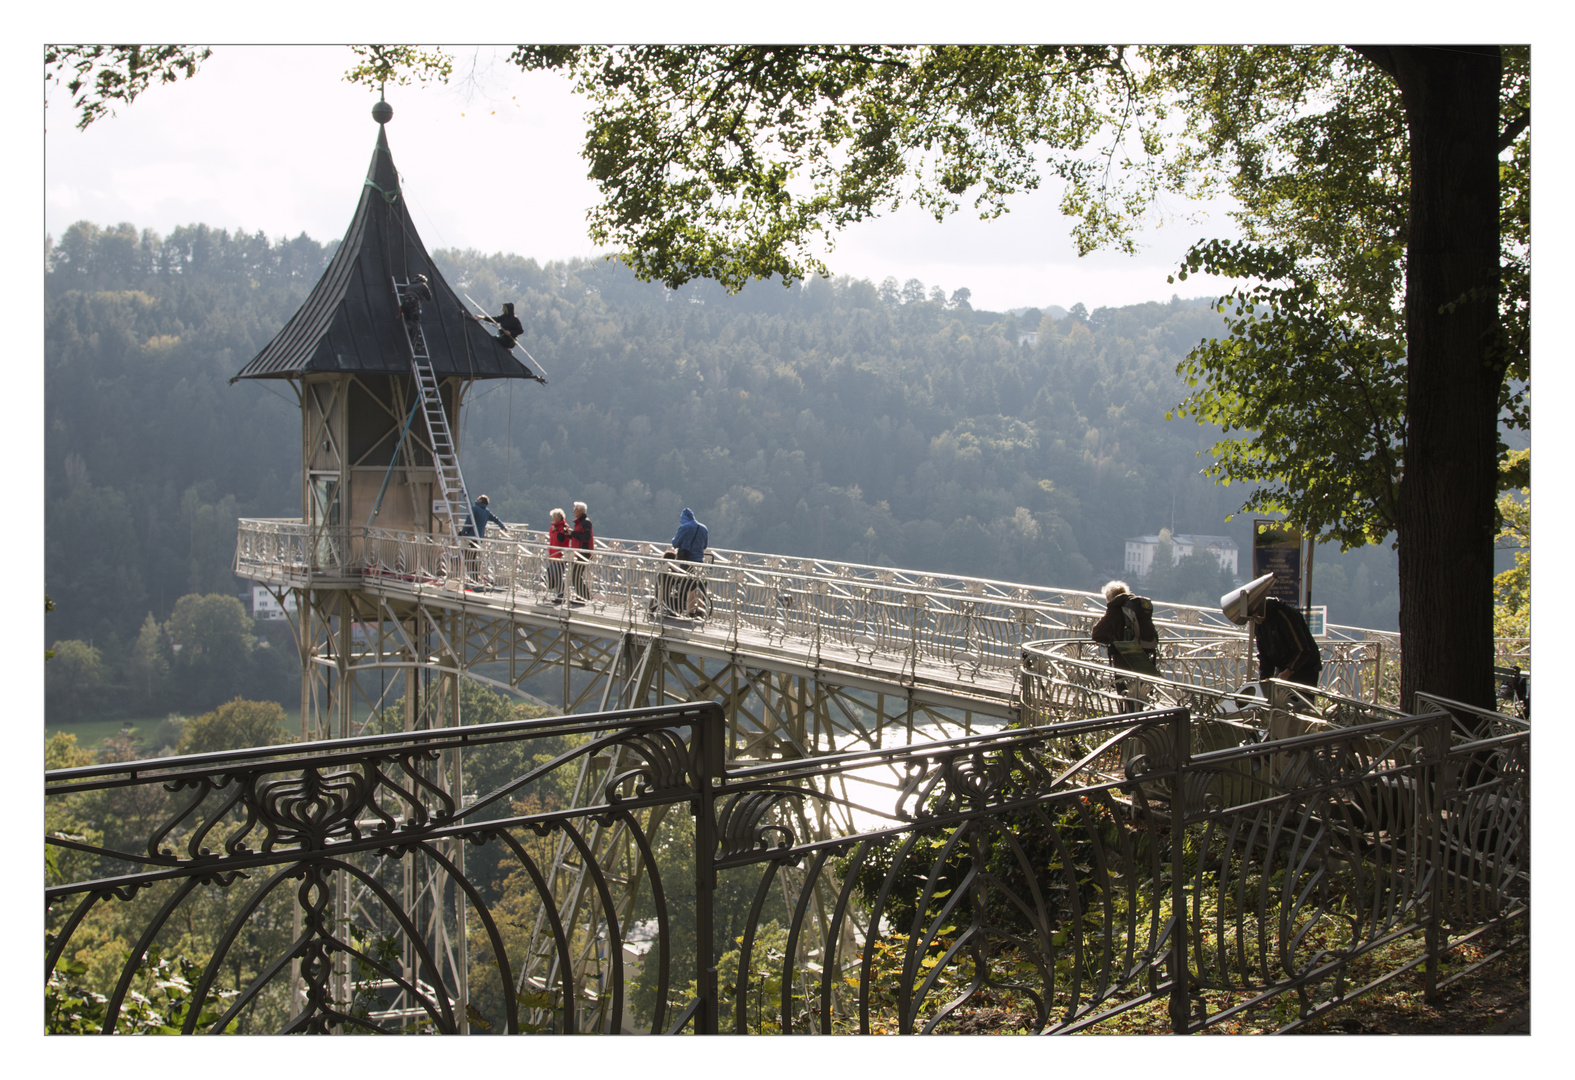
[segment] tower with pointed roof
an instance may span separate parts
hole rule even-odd
[[[232,379],[284,379],[296,388],[302,408],[302,518],[315,549],[328,552],[362,527],[456,536],[468,522],[468,497],[455,452],[461,407],[468,388],[479,379],[541,379],[512,348],[474,317],[435,266],[412,221],[385,132],[393,110],[381,100],[372,111],[379,128],[373,155],[353,218],[327,269],[308,297],[277,335]],[[420,319],[409,320],[400,305],[423,280],[430,295],[419,297]]]
[[[322,277],[283,328],[233,379],[286,379],[299,396],[302,421],[301,520],[241,520],[237,551],[237,570],[260,584],[292,621],[301,663],[300,740],[350,737],[370,722],[385,723],[394,701],[403,700],[403,730],[457,726],[461,723],[461,682],[467,587],[482,584],[483,543],[467,537],[471,506],[456,452],[460,412],[467,389],[482,379],[540,379],[512,336],[491,333],[484,313],[470,313],[434,264],[411,219],[386,136],[393,109],[380,100],[371,113],[379,125],[375,148],[352,220]],[[459,804],[464,787],[459,755],[428,765],[424,781]],[[335,919],[345,926],[351,919],[351,881],[336,873],[330,894]],[[348,957],[337,955],[330,976],[336,994],[351,995]],[[442,888],[407,871],[402,887],[408,909],[423,889],[440,893]],[[468,956],[464,915],[436,932],[456,936],[459,956]],[[415,980],[415,946],[407,944],[400,960],[406,979]],[[435,590],[447,603],[422,604]],[[457,986],[466,986],[466,967],[461,964]]]

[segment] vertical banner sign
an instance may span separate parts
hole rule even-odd
[[[1300,593],[1301,571],[1301,534],[1281,520],[1256,519],[1254,523],[1253,554],[1253,578],[1272,572],[1275,576],[1267,593],[1294,608],[1300,608],[1303,602]]]

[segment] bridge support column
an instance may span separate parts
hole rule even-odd
[[[333,594],[335,615],[328,625],[334,637],[334,664],[331,676],[333,713],[336,719],[337,739],[349,738],[352,734],[353,675],[351,669],[352,633],[353,621],[351,599],[348,592],[339,591]],[[351,934],[351,883],[345,870],[336,870],[332,878],[334,925],[347,942]],[[354,994],[351,975],[351,957],[347,952],[335,952],[331,984],[335,1001],[348,1008]]]

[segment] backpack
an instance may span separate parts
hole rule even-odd
[[[1123,640],[1134,641],[1143,649],[1157,649],[1157,631],[1152,619],[1153,604],[1149,598],[1129,595],[1123,603],[1122,608],[1125,621],[1125,630]]]
[[[1111,646],[1122,667],[1154,676],[1159,674],[1154,654],[1158,644],[1157,630],[1152,619],[1153,604],[1149,598],[1129,595],[1122,604],[1124,626],[1121,638]]]

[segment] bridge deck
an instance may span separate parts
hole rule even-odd
[[[704,619],[651,613],[651,599],[602,594],[582,603],[556,604],[540,588],[488,587],[459,589],[450,583],[405,581],[387,575],[367,574],[358,579],[359,590],[394,601],[418,602],[506,618],[523,626],[564,629],[574,633],[605,638],[661,638],[672,651],[722,660],[744,659],[788,674],[834,677],[837,684],[889,693],[902,687],[927,704],[963,708],[1006,717],[1014,715],[1018,667],[988,665],[983,655],[952,662],[878,646],[755,623],[735,616],[738,609],[719,610]]]

